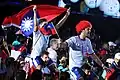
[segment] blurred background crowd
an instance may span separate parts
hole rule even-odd
[[[51,75],[50,71],[45,68],[42,72],[38,70],[34,70],[34,71],[31,75],[32,70],[30,68],[30,64],[28,61],[30,53],[31,55],[33,37],[31,34],[29,37],[23,36],[18,27],[14,25],[12,25],[8,27],[4,27],[4,23],[5,17],[10,16],[16,14],[24,8],[34,4],[38,4],[42,5],[45,4],[52,5],[60,7],[67,8],[71,7],[71,11],[69,16],[64,24],[59,28],[55,27],[58,33],[60,38],[64,41],[70,37],[76,35],[75,27],[77,23],[81,20],[87,20],[91,22],[93,26],[93,28],[89,37],[92,43],[93,48],[96,54],[105,65],[106,67],[110,68],[110,72],[107,72],[107,71],[103,69],[93,61],[90,60],[90,63],[83,65],[83,69],[86,75],[86,79],[90,76],[89,72],[93,71],[96,76],[94,80],[119,80],[120,78],[116,79],[115,78],[116,75],[119,75],[120,69],[120,62],[119,64],[120,56],[119,54],[120,50],[120,28],[120,24],[119,20],[120,16],[119,11],[119,0],[67,0],[38,0],[27,0],[23,1],[19,0],[18,1],[10,0],[2,0],[4,1],[0,1],[0,7],[1,11],[0,16],[0,22],[1,26],[0,29],[0,80],[23,80],[27,79],[28,80],[42,80],[42,78],[45,80],[57,80],[58,76],[60,80],[70,80],[69,65],[68,58],[69,60],[68,54],[68,50],[65,50],[61,48],[55,50],[55,54],[52,54],[52,56],[57,56],[57,62],[56,62],[58,73],[54,73]],[[52,46],[56,45],[56,37],[58,40],[58,35],[55,35],[50,37],[49,45],[49,49],[51,45]],[[19,59],[15,59],[11,57],[11,53],[14,53],[14,50],[18,51],[18,55],[20,50],[21,53],[22,51],[22,55],[19,56]],[[54,24],[58,24],[56,23],[63,17],[65,13],[63,12],[62,14],[57,17],[53,20],[52,20]],[[43,52],[43,56],[45,54],[49,56],[51,56],[46,53],[48,52]],[[59,76],[55,75],[59,73]],[[58,46],[54,47],[57,48]]]

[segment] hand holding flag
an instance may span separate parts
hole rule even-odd
[[[33,10],[34,11],[36,11],[36,7],[37,9],[36,5],[34,5]]]
[[[69,7],[67,10],[67,15],[70,15],[71,8]]]

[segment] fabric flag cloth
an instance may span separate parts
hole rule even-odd
[[[19,27],[25,36],[30,36],[28,35],[32,34],[33,28],[33,24],[34,26],[33,21],[33,6],[35,5],[30,5],[32,6],[29,6],[20,11],[19,13],[12,16],[8,17],[5,18],[2,24],[2,26],[4,29],[7,25],[7,27],[12,26]],[[43,19],[43,18],[47,19],[48,23],[49,22],[61,14],[67,10],[66,8],[58,7],[59,6],[45,5],[36,5],[37,7],[36,11],[37,13],[37,18]]]
[[[56,33],[56,32],[54,24],[52,22],[50,23],[49,23],[43,27],[41,29],[40,27],[40,32],[41,30],[42,34],[47,35],[52,35],[50,34],[55,35]]]
[[[14,14],[16,15],[4,17],[6,18],[3,20],[2,27],[3,29],[7,27],[16,26],[14,27],[20,28],[20,26],[14,23],[18,22],[16,21],[16,17],[14,17],[18,14]]]
[[[12,16],[11,15],[11,19],[8,24],[7,19],[5,22],[4,20],[2,25],[10,24],[11,21],[11,24],[14,24],[18,26],[19,26],[19,27],[24,35],[28,37],[32,32],[33,30],[33,14],[32,9],[33,11],[33,5],[30,6],[25,8],[19,12],[19,13]],[[62,8],[57,6],[47,5],[37,5],[37,9],[36,10],[37,14],[37,18],[43,19],[43,18],[47,20],[49,22],[61,14],[67,10],[66,8]],[[50,35],[56,34],[54,26],[52,23],[49,23],[49,24],[43,27],[40,31],[42,34],[40,37],[38,37],[37,41],[36,39],[34,43],[38,45],[37,42],[41,43],[39,44],[41,45],[37,48],[40,48],[40,51],[39,52],[43,51],[46,47],[47,48],[49,40]],[[34,59],[32,59],[28,62],[30,62],[30,73],[32,73],[35,69],[34,64],[35,66],[35,62]],[[33,53],[34,56],[38,53],[34,52]],[[34,50],[34,45],[33,48]],[[28,26],[29,24],[29,28]]]
[[[5,24],[6,26],[10,26],[10,25],[12,22],[12,17],[11,16],[7,16],[7,18],[6,16],[2,24]]]
[[[29,12],[25,14],[21,20],[20,24],[21,22],[20,27],[21,25],[21,31],[26,37],[30,37],[28,36],[31,35],[33,31],[34,27],[33,28],[34,24],[33,19],[33,14],[34,16],[33,10],[29,10]],[[37,13],[36,11],[37,18],[41,18],[40,17]]]

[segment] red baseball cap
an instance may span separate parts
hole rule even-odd
[[[85,20],[83,20],[79,22],[76,26],[76,31],[78,35],[79,33],[80,32],[86,28],[91,27],[92,29],[92,25],[89,21]]]

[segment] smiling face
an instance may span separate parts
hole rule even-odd
[[[80,35],[82,35],[83,38],[87,37],[90,33],[91,32],[91,28],[89,27],[87,28],[86,28],[82,31]]]

